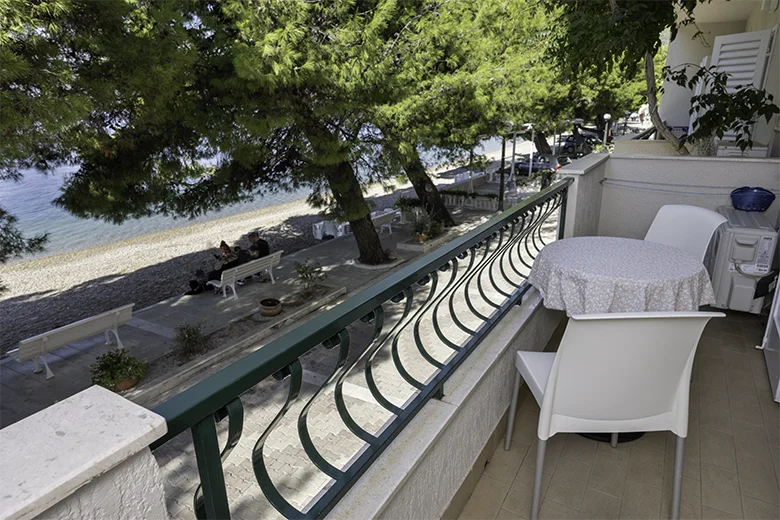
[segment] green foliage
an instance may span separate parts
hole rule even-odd
[[[439,191],[441,192],[440,193],[449,195],[454,196],[468,197],[470,195],[468,191],[464,190],[452,189],[444,189]]]
[[[419,212],[421,213],[416,214],[412,223],[413,234],[418,236],[421,235],[427,235],[429,229],[431,224],[431,220],[429,216],[425,213]]]
[[[667,31],[673,41],[677,33],[677,14],[678,10],[686,16],[685,24],[693,23],[693,10],[697,4],[708,0],[591,0],[580,2],[571,2],[567,0],[542,0],[552,18],[549,54],[567,72],[576,76],[583,73],[596,75],[613,70],[616,66],[631,78],[637,73],[646,53],[655,55],[662,47],[661,35]]]
[[[28,253],[34,253],[42,251],[48,238],[46,234],[34,236],[29,238],[24,236],[19,230],[16,225],[17,219],[0,207],[0,263],[4,263],[12,258],[19,257],[23,254]],[[8,289],[0,279],[0,295]]]
[[[310,259],[308,259],[302,263],[296,262],[294,263],[299,279],[299,283],[304,286],[304,291],[308,293],[324,282],[327,278],[327,273],[323,272],[322,266],[318,262],[310,263]]]
[[[202,325],[198,323],[194,324],[183,324],[176,327],[174,339],[176,352],[181,359],[189,360],[202,353],[208,350],[209,344],[208,338],[204,335]]]
[[[119,348],[115,348],[110,350],[105,354],[98,357],[95,364],[90,365],[91,379],[93,384],[99,385],[114,391],[116,383],[126,379],[131,380],[144,377],[146,373],[146,368],[145,364],[128,353],[125,349]]]
[[[403,211],[411,211],[418,208],[422,208],[422,203],[419,199],[413,198],[403,197],[399,197],[393,206]]]
[[[417,237],[421,241],[437,237],[443,233],[445,228],[444,224],[440,221],[430,218],[426,213],[420,212],[416,214],[412,223],[413,235]]]
[[[583,74],[609,74],[616,68],[630,76],[639,72],[639,63],[652,57],[656,72],[655,84],[647,77],[646,88],[653,91],[659,87],[659,56],[667,33],[673,41],[680,26],[695,25],[694,10],[697,5],[712,0],[589,0],[585,2],[570,2],[566,0],[543,0],[555,21],[551,28],[553,40],[548,52],[562,69],[576,77]],[[665,76],[672,81],[689,88],[700,82],[708,82],[711,91],[694,97],[692,111],[702,111],[695,133],[681,142],[710,138],[715,135],[721,136],[732,128],[738,134],[737,143],[742,150],[753,145],[749,127],[760,117],[770,118],[777,110],[770,96],[761,90],[744,87],[733,93],[727,92],[725,87],[726,75],[690,65],[694,71],[692,77],[688,77],[686,69],[664,72]],[[658,129],[670,140],[675,140],[662,126]],[[651,95],[651,115],[656,110]],[[653,122],[658,128],[661,121],[657,119]],[[677,143],[683,153],[682,142]],[[698,30],[695,37],[702,36]]]
[[[716,67],[703,68],[699,67],[684,66],[675,70],[665,67],[664,72],[666,79],[680,86],[692,90],[700,83],[704,84],[703,93],[692,97],[690,113],[698,113],[693,125],[693,133],[684,137],[682,142],[692,142],[711,139],[715,136],[722,138],[726,131],[732,131],[736,134],[735,141],[742,151],[753,145],[751,127],[763,116],[768,123],[774,114],[780,113],[780,108],[772,102],[773,96],[750,85],[739,85],[729,93],[727,85],[729,74],[718,72]],[[694,68],[693,74],[689,77],[687,68]]]

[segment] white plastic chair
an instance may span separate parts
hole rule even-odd
[[[541,408],[538,426],[538,442],[531,519],[536,520],[539,512],[543,464],[547,439],[559,432],[610,433],[615,447],[618,432],[672,431],[677,437],[674,472],[674,482],[671,519],[679,518],[684,441],[688,428],[690,378],[696,349],[705,325],[712,317],[724,317],[724,313],[686,312],[665,313],[625,313],[571,316],[557,353],[518,351],[515,362],[517,370],[506,438],[505,449],[510,449],[521,378],[525,380]]]
[[[644,239],[646,241],[668,245],[685,251],[703,261],[711,239],[717,228],[727,220],[717,212],[696,206],[680,205],[666,205],[661,207],[653,221]]]
[[[313,235],[316,240],[322,240],[324,231],[324,222],[320,221],[321,222],[314,223],[312,226],[312,231]]]

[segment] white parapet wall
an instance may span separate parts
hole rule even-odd
[[[485,448],[495,436],[503,434],[502,423],[510,403],[515,370],[514,359],[516,350],[543,350],[564,317],[563,313],[546,309],[538,292],[531,289],[522,305],[514,308],[502,319],[471,355],[446,383],[442,400],[430,400],[412,421],[399,435],[329,514],[327,518],[360,520],[384,518],[389,520],[441,518],[455,512],[452,506],[458,493],[466,490],[465,499],[471,492],[467,485],[470,479],[475,484],[479,477],[472,472],[474,468],[484,467]]]
[[[580,236],[594,236],[598,234],[598,229],[602,190],[600,182],[604,179],[606,164],[610,158],[610,154],[589,154],[558,170],[560,177],[570,177],[574,179],[574,183],[570,186],[567,196],[564,234],[565,238]]]
[[[93,386],[20,421],[0,430],[0,490],[0,520],[53,519],[126,520],[145,519],[162,520],[168,518],[161,474],[148,446],[167,432],[164,418],[99,386]]]
[[[643,238],[660,207],[667,204],[686,204],[712,209],[731,205],[730,192],[737,187],[745,186],[766,188],[780,195],[780,159],[767,159],[682,156],[672,157],[629,155],[612,155],[606,163],[602,180],[602,193],[598,196],[600,203],[600,215],[597,229],[599,235],[635,238]],[[772,224],[777,225],[780,200],[775,200],[765,215]]]

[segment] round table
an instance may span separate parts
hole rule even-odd
[[[701,306],[715,301],[709,276],[701,261],[686,252],[669,246],[640,240],[611,237],[577,237],[557,241],[545,246],[536,258],[528,281],[542,293],[546,308],[566,311],[568,315],[627,312],[676,311],[695,311]],[[619,434],[619,442],[628,442],[643,436],[641,432]],[[579,434],[588,438],[603,442],[610,442],[610,433],[600,434]]]
[[[700,260],[686,252],[670,246],[640,240],[611,237],[577,237],[557,241],[545,246],[538,255],[529,276],[529,282],[543,294],[545,307],[565,311],[570,315],[627,312],[695,311],[702,305],[714,303],[715,299],[708,273]]]

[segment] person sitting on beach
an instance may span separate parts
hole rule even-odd
[[[222,271],[235,267],[240,264],[237,254],[231,249],[225,241],[221,241],[220,246],[220,255],[214,255],[217,261],[214,266],[214,269],[205,275],[202,270],[198,270],[195,274],[196,278],[189,281],[190,290],[184,294],[190,295],[198,294],[205,291],[207,287],[207,282],[213,280],[217,281],[221,279]]]
[[[220,246],[220,255],[214,255],[217,261],[214,266],[214,270],[210,271],[207,276],[207,281],[215,280],[217,281],[221,279],[222,272],[227,269],[240,265],[238,256],[225,241],[221,241]]]
[[[264,257],[270,255],[270,247],[269,243],[265,240],[260,238],[259,233],[253,231],[248,234],[247,237],[251,244],[249,250],[251,254],[253,259],[263,258]]]
[[[238,253],[239,263],[241,264],[270,255],[270,246],[267,241],[260,238],[259,233],[253,231],[253,232],[248,233],[247,237],[251,245],[248,250],[241,249]],[[251,277],[259,281],[263,281],[262,274],[258,273]],[[249,278],[236,282],[240,285],[243,285]]]

